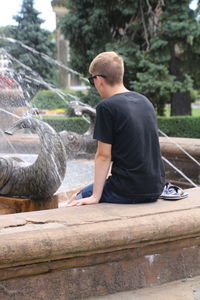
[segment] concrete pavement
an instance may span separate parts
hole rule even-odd
[[[163,300],[200,300],[200,276],[197,277],[185,279],[177,281],[174,281],[170,283],[163,284],[159,286],[155,286],[148,288],[143,288],[138,290],[132,291],[122,292],[110,295],[105,296],[88,298],[88,300],[156,300],[154,299]]]

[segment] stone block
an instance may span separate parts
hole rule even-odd
[[[18,299],[22,300],[47,299],[69,300],[74,299],[85,299],[99,295],[106,295],[122,291],[130,290],[157,285],[180,279],[189,279],[200,274],[200,188],[188,189],[189,197],[178,201],[167,201],[159,200],[155,203],[131,205],[99,204],[95,205],[47,210],[0,216],[0,299]]]
[[[7,214],[23,212],[28,212],[32,211],[50,209],[57,208],[58,206],[58,201],[57,197],[51,197],[53,198],[47,201],[37,201],[26,198],[20,198],[10,197],[0,196],[0,214]]]

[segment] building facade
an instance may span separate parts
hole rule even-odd
[[[59,24],[60,21],[62,17],[66,15],[69,11],[66,7],[66,1],[68,0],[54,0],[52,1],[51,2],[52,8],[55,14],[56,20],[56,39],[57,55],[57,59],[63,66],[59,66],[59,82],[60,88],[61,88],[84,89],[84,84],[81,82],[77,76],[69,72],[65,66],[69,66],[70,58],[70,48],[69,41],[65,39],[65,38],[60,29]]]

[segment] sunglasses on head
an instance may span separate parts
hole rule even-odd
[[[97,76],[105,78],[107,77],[104,75],[98,74],[100,75],[95,75],[88,78],[89,83],[93,86],[94,86],[94,79],[98,77]]]

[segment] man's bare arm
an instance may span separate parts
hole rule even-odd
[[[89,204],[95,204],[99,202],[101,197],[104,185],[110,168],[111,160],[111,151],[112,145],[108,144],[98,141],[98,146],[97,151],[95,157],[95,168],[94,181],[93,192],[92,196],[78,200],[74,200],[68,205],[71,206],[77,206]]]

